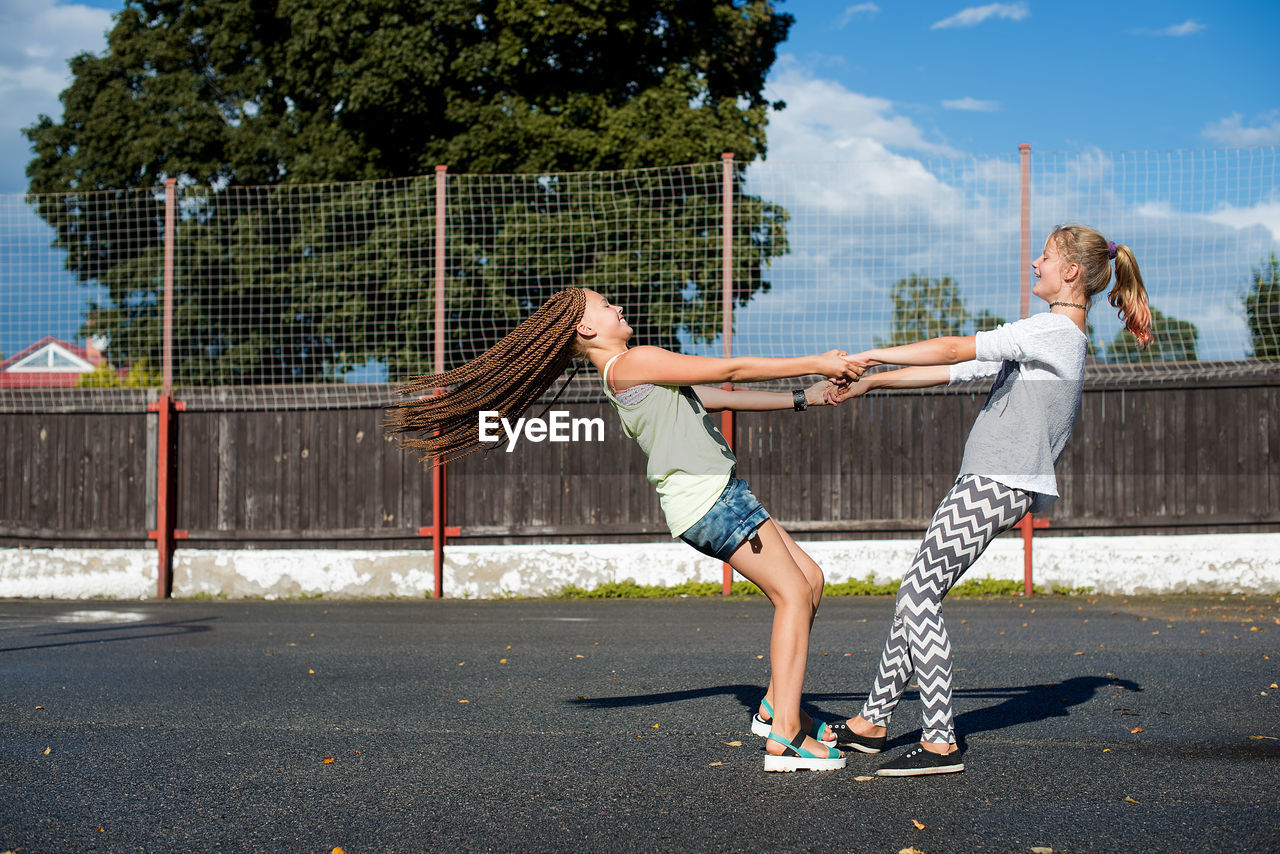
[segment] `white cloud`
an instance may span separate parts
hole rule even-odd
[[[957,153],[946,145],[929,141],[910,118],[896,113],[892,101],[853,92],[835,81],[814,77],[790,55],[783,55],[765,88],[768,99],[786,101],[786,109],[771,116],[768,133],[770,158],[812,161],[817,157],[828,160],[847,160],[870,144],[883,149],[902,149],[951,156]]]
[[[931,29],[943,29],[959,27],[970,27],[975,26],[991,18],[997,18],[1017,21],[1029,17],[1030,11],[1025,2],[1017,3],[995,3],[967,8],[949,17],[936,22],[932,25]]]
[[[1238,229],[1245,229],[1260,225],[1269,230],[1274,240],[1280,242],[1280,199],[1257,203],[1248,207],[1222,207],[1206,217],[1208,220]]]
[[[875,15],[880,11],[880,7],[874,3],[870,2],[866,2],[847,7],[844,11],[837,25],[839,28],[843,28],[854,18],[860,15]]]
[[[985,112],[994,112],[1000,110],[1000,105],[998,101],[982,100],[967,96],[959,99],[945,100],[941,102],[944,108],[950,110]]]
[[[1224,145],[1236,147],[1245,147],[1280,144],[1280,112],[1273,111],[1257,118],[1262,123],[1253,127],[1245,126],[1243,118],[1238,112],[1207,126],[1202,130],[1202,136]]]
[[[1154,35],[1178,37],[1190,35],[1205,29],[1205,25],[1199,23],[1193,19],[1189,19],[1181,24],[1171,25],[1159,30],[1155,31]]]
[[[105,34],[111,25],[111,12],[80,5],[60,5],[52,0],[27,0],[20,3],[5,3],[0,38],[0,164],[0,192],[21,192],[27,185],[22,173],[31,156],[28,144],[20,129],[33,124],[41,113],[56,117],[62,115],[58,95],[70,83],[69,58],[81,52],[99,53],[105,48]]]

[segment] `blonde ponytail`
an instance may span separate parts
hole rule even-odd
[[[1144,283],[1135,258],[1129,247],[1110,242],[1093,228],[1077,224],[1057,225],[1049,235],[1056,243],[1063,262],[1079,266],[1085,298],[1090,299],[1106,289],[1112,278],[1112,258],[1114,262],[1115,283],[1108,295],[1108,301],[1115,308],[1126,329],[1137,338],[1140,347],[1144,349],[1154,340],[1151,330],[1152,318]]]
[[[1108,295],[1108,302],[1117,309],[1117,314],[1127,329],[1138,341],[1140,348],[1145,349],[1153,339],[1151,329],[1152,317],[1143,280],[1136,261],[1129,247],[1116,244],[1115,271],[1115,283]]]

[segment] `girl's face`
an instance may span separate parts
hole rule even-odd
[[[578,327],[578,331],[580,335],[596,344],[609,344],[624,343],[631,337],[632,329],[624,318],[621,307],[613,305],[601,294],[588,289],[586,293],[586,307],[583,318]]]
[[[1032,264],[1036,279],[1032,292],[1038,297],[1049,302],[1067,297],[1078,280],[1078,266],[1074,263],[1064,264],[1060,255],[1056,240],[1052,236],[1046,241],[1041,255]]]

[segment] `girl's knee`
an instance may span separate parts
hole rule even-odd
[[[806,612],[811,611],[813,606],[813,591],[807,579],[797,573],[796,577],[783,580],[775,586],[770,597],[776,610],[802,610]]]
[[[810,588],[815,601],[821,598],[825,585],[825,575],[820,567],[815,564],[811,569],[808,579],[810,583]]]

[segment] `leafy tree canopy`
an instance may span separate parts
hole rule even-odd
[[[1163,361],[1196,361],[1198,357],[1197,351],[1200,334],[1198,329],[1193,323],[1168,316],[1151,306],[1153,340],[1146,349],[1139,349],[1137,340],[1124,329],[1119,330],[1106,352],[1106,361],[1117,363],[1147,363]]]
[[[1274,251],[1253,272],[1251,285],[1244,297],[1244,302],[1250,338],[1250,354],[1253,358],[1265,360],[1280,360],[1280,263]]]
[[[936,279],[914,274],[896,282],[889,291],[893,309],[889,339],[875,339],[878,347],[896,346],[936,337],[967,335],[996,328],[1008,321],[985,308],[972,315],[967,309],[956,282],[950,276]]]
[[[646,175],[602,190],[537,178],[553,172],[626,169],[712,160],[731,150],[740,170],[765,151],[765,77],[793,20],[765,0],[542,0],[275,0],[129,0],[115,19],[104,54],[75,56],[61,122],[42,115],[26,132],[35,153],[26,173],[33,198],[81,281],[107,285],[110,301],[94,308],[94,333],[109,338],[113,361],[159,363],[159,282],[163,205],[155,189],[172,176],[188,189],[180,206],[177,372],[185,383],[317,380],[375,358],[395,375],[422,370],[431,333],[420,297],[432,274],[431,189],[419,181],[328,188],[317,218],[285,190],[316,182],[361,181],[426,174],[443,162],[452,173],[531,173],[505,191],[481,193],[449,223],[449,310],[453,324],[479,313],[515,321],[558,287],[606,280],[652,342],[675,347],[680,330],[702,339],[714,334],[719,269],[691,262],[715,236],[719,186],[710,180],[657,188]],[[738,194],[739,301],[769,286],[761,274],[769,259],[786,251],[784,210]],[[551,254],[565,262],[550,276],[545,233],[590,236]],[[602,222],[602,193],[632,214]],[[499,271],[492,261],[498,239],[515,248]],[[680,223],[674,243],[659,245],[648,236]],[[468,355],[464,342],[453,340],[450,362]]]

